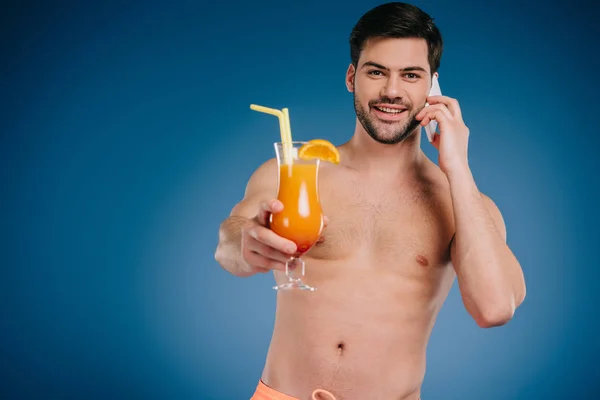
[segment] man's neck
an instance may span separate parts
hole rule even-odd
[[[383,144],[376,141],[369,136],[359,124],[356,130],[354,136],[340,148],[345,153],[342,159],[345,160],[344,164],[353,169],[369,175],[384,175],[392,177],[417,171],[423,164],[426,158],[420,147],[420,133],[418,129],[401,143],[393,144]]]

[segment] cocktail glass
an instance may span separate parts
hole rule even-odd
[[[289,281],[273,287],[276,290],[296,289],[312,291],[317,289],[301,281],[305,276],[305,262],[301,257],[315,245],[322,233],[324,220],[319,197],[318,182],[320,159],[304,160],[298,157],[299,149],[308,142],[295,141],[285,145],[280,142],[274,143],[278,164],[278,184],[277,199],[283,203],[283,212],[272,214],[270,218],[270,228],[277,234],[294,242],[297,246],[297,251],[286,263],[285,273]]]

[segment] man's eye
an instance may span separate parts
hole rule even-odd
[[[383,75],[381,71],[377,70],[372,70],[368,72],[369,75],[378,76],[379,76]]]
[[[418,79],[419,77],[419,75],[412,73],[407,73],[405,76],[409,79]]]

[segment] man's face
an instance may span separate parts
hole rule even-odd
[[[426,40],[419,39],[375,38],[368,41],[363,49],[356,68],[351,65],[348,70],[346,80],[347,87],[354,94],[354,105],[358,120],[369,135],[378,142],[386,144],[394,144],[403,141],[420,125],[414,117],[424,107],[431,83],[431,78]]]

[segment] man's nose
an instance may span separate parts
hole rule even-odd
[[[401,79],[398,76],[392,75],[387,79],[386,85],[384,86],[382,95],[391,99],[402,98],[403,91]]]

